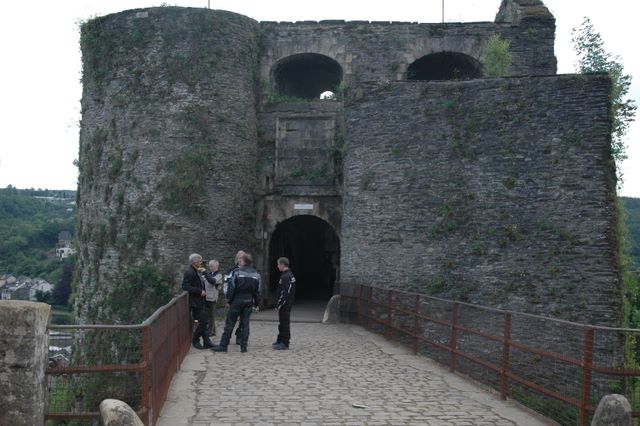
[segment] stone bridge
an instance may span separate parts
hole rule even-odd
[[[400,425],[547,425],[554,424],[511,400],[503,401],[492,391],[468,379],[453,373],[428,358],[413,355],[409,349],[355,325],[321,323],[321,310],[311,305],[302,305],[292,312],[292,343],[289,351],[276,351],[270,347],[277,333],[277,318],[272,312],[260,312],[252,318],[248,353],[240,353],[239,346],[231,345],[228,353],[214,353],[210,351],[192,349],[174,378],[158,424],[162,426],[254,424],[267,425]]]

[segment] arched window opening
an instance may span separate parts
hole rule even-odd
[[[275,82],[276,90],[279,95],[312,99],[320,99],[320,95],[327,91],[335,93],[342,80],[342,68],[336,61],[326,56],[318,54],[307,53],[293,55],[283,59],[276,64],[273,71],[273,77]]]
[[[480,62],[472,57],[465,54],[454,52],[441,52],[423,56],[415,61],[407,69],[407,80],[461,80],[480,78],[482,75]]]

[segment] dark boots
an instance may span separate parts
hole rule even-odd
[[[203,343],[200,342],[200,337],[194,337],[192,340],[192,344],[194,348],[199,349],[205,349],[214,347],[214,345],[210,338],[208,336],[204,336],[203,339]]]
[[[214,344],[211,348],[212,351],[215,352],[228,352],[227,346],[215,345]],[[241,345],[241,351],[242,353],[246,353],[247,351],[247,346]]]

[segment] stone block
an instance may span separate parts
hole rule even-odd
[[[324,314],[322,322],[326,324],[335,324],[340,322],[340,295],[333,295],[327,304]]]
[[[631,411],[631,407],[628,401],[624,396],[617,394],[610,394],[602,398],[597,408],[592,421],[591,426],[629,426],[632,424]]]
[[[144,424],[129,405],[122,401],[114,399],[106,399],[101,402],[99,407],[100,409],[102,424],[106,426],[144,426]]]

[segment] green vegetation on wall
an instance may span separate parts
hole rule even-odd
[[[207,106],[192,105],[179,114],[176,120],[182,124],[187,134],[191,137],[192,141],[188,149],[184,149],[174,158],[168,162],[165,175],[157,186],[162,196],[163,207],[169,211],[180,213],[193,218],[203,218],[206,213],[206,202],[205,185],[211,174],[214,162],[211,156],[211,147],[215,145],[214,129],[211,124],[215,121],[212,112]]]
[[[509,53],[510,42],[501,38],[498,34],[492,35],[487,43],[485,50],[485,58],[483,66],[484,77],[501,77],[506,75],[512,61],[510,51]]]
[[[105,306],[117,311],[116,315],[110,319],[127,324],[134,324],[141,323],[159,307],[164,305],[171,300],[172,277],[170,273],[158,271],[157,266],[153,264],[140,264],[126,268],[122,275],[113,281]],[[140,301],[144,301],[143,305]]]
[[[109,25],[107,17],[99,17],[82,23],[80,27],[80,42],[83,61],[82,78],[85,85],[90,84],[95,85],[97,92],[101,94],[112,77],[118,65],[116,62],[121,50],[130,51],[144,48],[152,41],[155,30],[153,21],[148,19],[134,19],[131,30]],[[141,73],[132,72],[130,76],[130,82],[129,89],[133,91],[139,90],[141,86],[134,83],[140,79]]]

